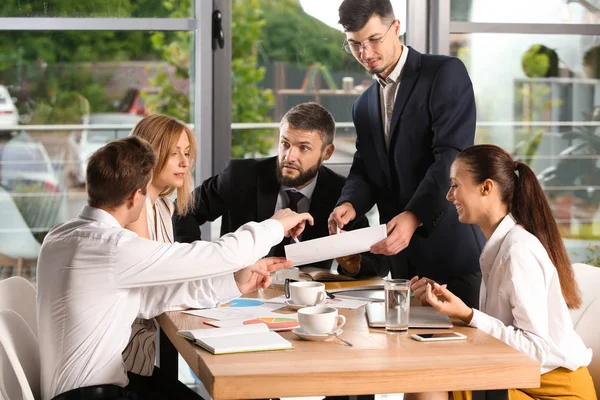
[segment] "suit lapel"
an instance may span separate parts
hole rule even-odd
[[[396,128],[404,108],[408,100],[416,82],[418,80],[419,74],[418,70],[420,66],[421,54],[410,47],[408,47],[408,54],[406,62],[402,72],[399,89],[395,101],[392,116],[389,139],[391,144],[393,137],[397,132]]]
[[[264,163],[264,168],[257,169],[257,174],[256,178],[257,182],[257,221],[262,221],[269,218],[273,215],[275,208],[280,186],[276,178],[277,158],[273,157],[272,159]]]
[[[327,181],[328,175],[326,171],[321,167],[311,199],[309,210],[309,212],[314,219],[315,225],[311,226],[307,224],[302,235],[302,240],[308,240],[326,236],[328,235],[327,223],[323,224],[322,222],[328,220],[329,215],[334,208],[329,209],[328,205],[337,201],[337,198],[332,201],[330,199],[332,193],[329,189],[330,187]]]
[[[385,141],[379,91],[379,83],[375,82],[369,89],[368,98],[370,126],[373,127],[372,136],[378,156],[379,161],[386,177],[389,183],[391,181],[389,164]]]

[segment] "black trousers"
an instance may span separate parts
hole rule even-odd
[[[188,400],[202,400],[202,397],[200,396],[181,382],[166,375],[160,368],[155,366],[152,376],[143,376],[128,372],[129,383],[125,389],[137,395],[137,400],[173,400],[177,399]]]

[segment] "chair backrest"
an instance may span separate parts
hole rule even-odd
[[[0,186],[0,221],[2,221],[2,229],[0,229],[0,253],[8,257],[15,258],[34,259],[38,257],[41,246],[39,242],[34,237],[27,223],[15,203],[10,193]]]
[[[586,346],[592,349],[593,353],[593,358],[589,368],[591,374],[596,388],[600,388],[600,336],[598,333],[598,327],[600,324],[600,292],[598,289],[600,286],[600,268],[585,264],[573,264],[573,267],[576,280],[581,291],[583,303],[581,307],[577,310],[571,310],[571,315],[575,330],[582,339]]]
[[[0,397],[12,400],[34,400],[40,398],[40,365],[38,345],[37,339],[25,321],[15,312],[11,310],[1,310],[0,315]]]
[[[14,276],[0,281],[0,311],[6,309],[13,310],[22,317],[37,337],[36,295],[36,289],[29,281],[21,277]]]

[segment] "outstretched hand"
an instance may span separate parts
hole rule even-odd
[[[349,223],[356,218],[356,212],[352,204],[348,202],[346,202],[336,207],[330,215],[328,221],[328,225],[329,233],[333,234],[337,233],[337,230],[345,227]]]
[[[297,213],[288,208],[277,211],[271,218],[277,221],[283,226],[284,232],[284,236],[291,236],[295,238],[299,236],[303,232],[305,225],[307,221],[311,226],[314,225],[314,220],[312,216],[308,213]]]
[[[241,293],[244,294],[251,292],[259,288],[266,288],[270,286],[271,282],[270,273],[281,269],[290,267],[292,262],[280,257],[263,258],[254,264],[234,273],[234,278]]]

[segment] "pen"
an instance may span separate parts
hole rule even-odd
[[[290,235],[290,236],[294,241],[296,243],[300,243],[298,239],[297,238]]]

